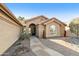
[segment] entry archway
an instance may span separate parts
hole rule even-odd
[[[30,31],[31,31],[31,35],[36,35],[36,25],[32,23],[32,24],[29,25]]]

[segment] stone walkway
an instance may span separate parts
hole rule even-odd
[[[30,46],[33,52],[38,56],[64,56],[62,54],[56,51],[45,46],[41,43],[39,39],[35,37],[31,37],[30,40]]]

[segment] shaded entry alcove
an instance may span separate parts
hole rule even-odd
[[[32,23],[32,24],[29,25],[30,31],[31,31],[31,35],[36,35],[36,25]]]

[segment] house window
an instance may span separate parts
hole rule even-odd
[[[50,30],[51,34],[56,35],[57,33],[57,27],[55,25],[51,25],[50,28]]]

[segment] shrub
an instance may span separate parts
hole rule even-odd
[[[23,27],[20,38],[20,40],[29,39],[30,38],[30,34],[28,28],[24,27]]]

